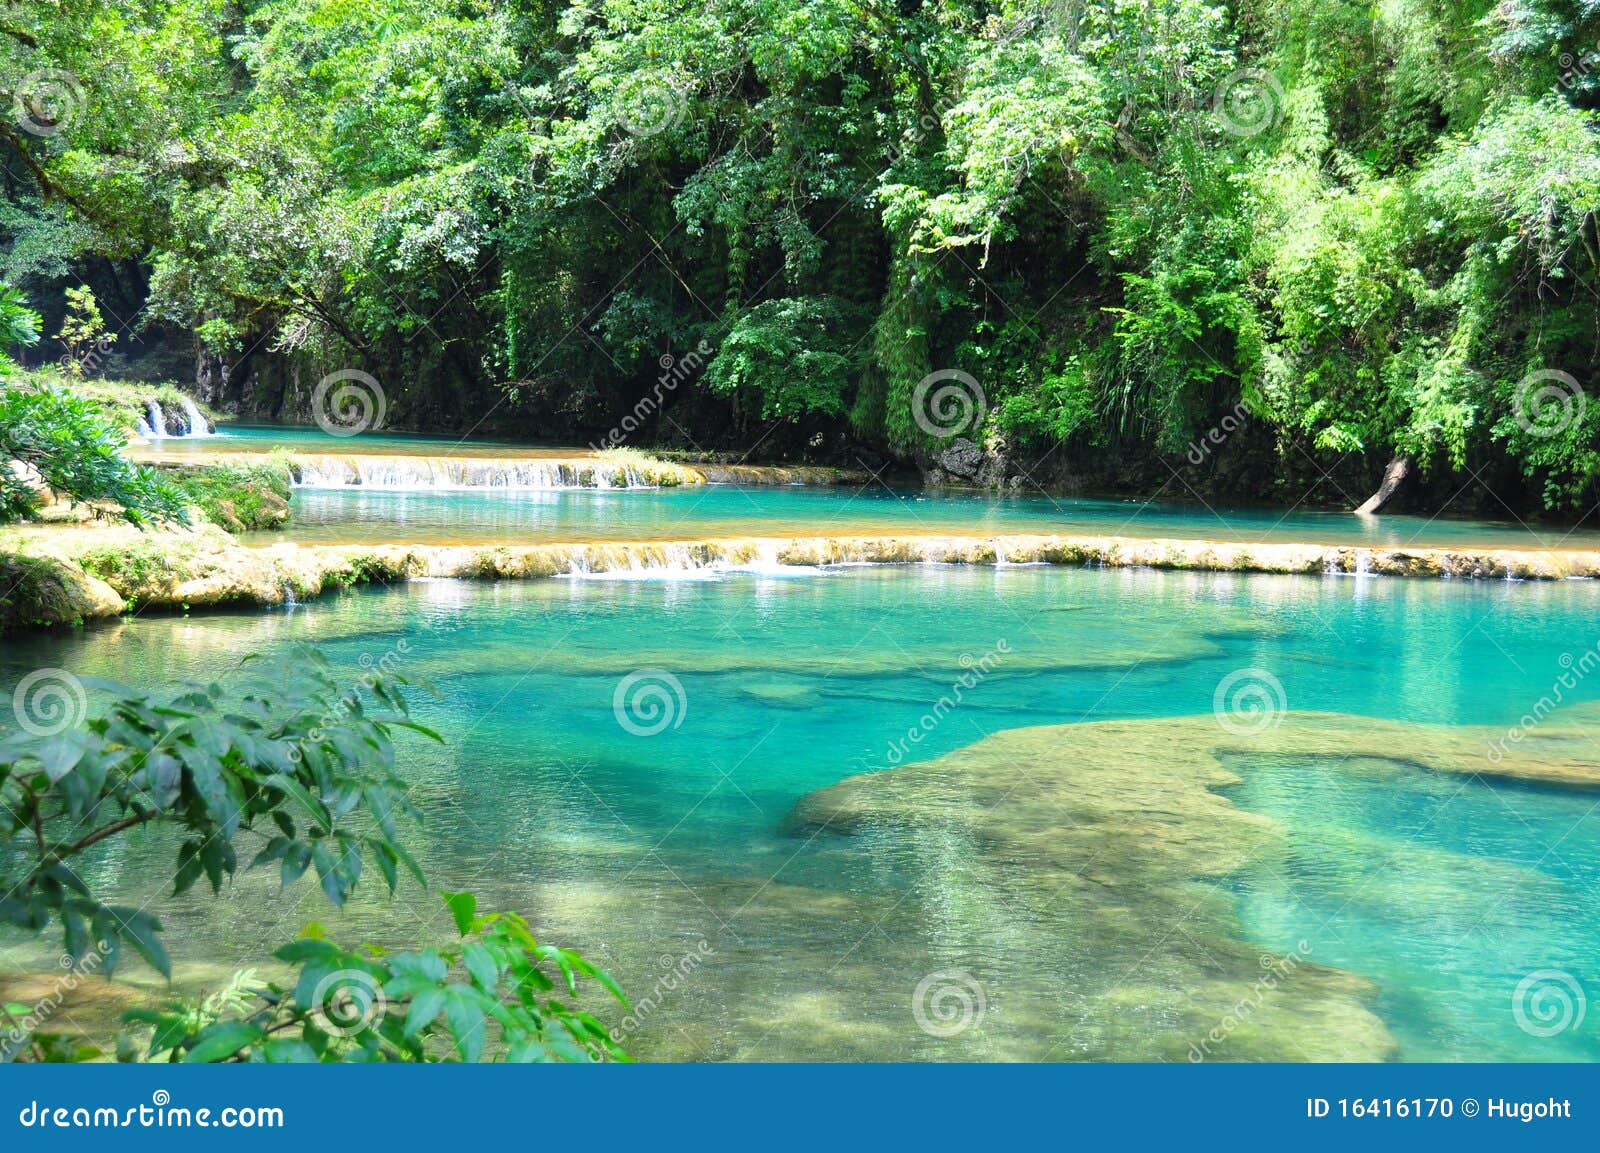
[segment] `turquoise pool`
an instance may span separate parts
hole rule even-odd
[[[750,536],[1047,533],[1173,537],[1246,542],[1312,542],[1364,547],[1409,546],[1541,548],[1600,548],[1600,532],[1471,520],[1393,516],[1361,518],[1342,512],[1291,511],[1032,496],[988,497],[979,494],[906,491],[879,485],[864,489],[820,487],[749,487],[716,485],[664,490],[594,491],[387,490],[379,488],[297,489],[293,495],[294,520],[285,531],[250,535],[251,544],[288,540],[310,543],[550,543],[694,539]]]
[[[224,671],[244,654],[314,640],[353,681],[386,653],[441,694],[418,705],[449,745],[410,747],[406,769],[428,821],[414,839],[436,885],[475,889],[605,963],[649,1011],[619,1028],[639,1057],[691,1059],[1600,1059],[1594,1020],[1548,1033],[1552,971],[1591,995],[1600,988],[1600,794],[1497,783],[1480,776],[1482,738],[1519,722],[1578,652],[1595,644],[1600,584],[1536,585],[1052,569],[919,566],[707,581],[434,582],[340,595],[283,611],[136,619],[65,637],[9,638],[0,654],[0,685],[46,665],[143,684]],[[316,919],[350,940],[408,942],[444,928],[433,901],[414,888],[334,914],[308,886],[280,895],[268,876],[245,875],[220,898],[167,899],[160,881],[172,846],[147,838],[95,862],[101,880],[161,910],[188,981],[218,981]],[[1258,736],[1229,729],[1214,713],[1219,690],[1240,672],[1278,686],[1267,698],[1287,722]],[[1545,730],[1590,759],[1599,675],[1571,689]],[[1449,772],[1420,766],[1418,748],[1460,737]],[[52,948],[21,945],[12,959],[53,957]]]

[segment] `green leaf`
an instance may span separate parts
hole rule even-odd
[[[259,1051],[262,1060],[269,1063],[315,1063],[319,1060],[317,1052],[305,1040],[293,1038],[275,1038],[260,1046]]]
[[[77,729],[67,729],[41,742],[35,753],[52,784],[57,782],[75,767],[94,741],[89,735]]]
[[[474,894],[466,892],[445,892],[441,894],[451,913],[459,935],[465,937],[468,933],[475,917],[476,905],[476,898]]]
[[[493,993],[498,985],[499,977],[499,967],[489,949],[477,942],[468,942],[463,949],[463,959],[469,974],[477,985],[486,993]]]
[[[415,1036],[436,1018],[445,1005],[446,999],[445,990],[435,986],[422,990],[413,997],[405,1018],[404,1031],[405,1036]]]
[[[184,1063],[210,1063],[220,1061],[233,1056],[240,1050],[261,1040],[266,1034],[259,1028],[244,1021],[222,1021],[207,1027],[198,1034],[194,1044],[183,1057]]]
[[[151,915],[142,911],[118,908],[111,908],[111,912],[120,919],[118,935],[131,943],[137,952],[154,968],[170,980],[171,974],[170,960],[164,947],[156,936],[161,927],[159,921]]]
[[[465,1062],[477,1062],[482,1051],[485,1039],[485,1014],[480,994],[468,986],[452,984],[444,991],[444,1011],[457,1051]]]

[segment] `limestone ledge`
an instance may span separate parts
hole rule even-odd
[[[247,549],[217,528],[142,533],[126,527],[57,525],[0,532],[0,553],[43,559],[57,570],[48,603],[0,613],[0,623],[16,627],[65,623],[120,614],[132,607],[191,607],[238,604],[273,605],[317,595],[331,588],[423,578],[520,579],[634,570],[913,563],[1070,565],[1293,574],[1368,573],[1387,576],[1487,579],[1552,580],[1600,576],[1600,553],[1575,551],[1469,550],[1428,548],[1362,549],[1312,544],[1232,544],[1194,540],[1045,535],[736,538],[673,542],[565,544],[519,546],[349,545],[276,545]]]
[[[869,472],[828,466],[683,463],[661,460],[639,453],[612,451],[543,451],[500,456],[396,454],[364,452],[314,452],[301,450],[291,453],[286,462],[296,483],[310,487],[425,488],[475,489],[666,488],[712,484],[755,486],[804,486],[865,485],[873,479]],[[176,455],[167,447],[136,446],[128,451],[131,459],[158,464],[250,466],[271,458],[262,452],[185,443]]]

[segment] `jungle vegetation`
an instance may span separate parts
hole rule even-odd
[[[1586,404],[1600,340],[1599,4],[1594,0],[664,0],[27,0],[0,14],[5,199],[0,208],[0,276],[50,319],[62,313],[65,289],[94,280],[126,344],[196,349],[204,399],[288,416],[321,372],[354,366],[379,378],[396,425],[592,438],[661,393],[636,441],[926,462],[948,443],[915,418],[930,373],[965,373],[982,393],[964,432],[1042,483],[1072,472],[1102,483],[1338,502],[1360,498],[1393,458],[1413,463],[1441,508],[1465,485],[1494,510],[1584,512],[1598,496],[1600,405]],[[665,372],[704,347],[696,372]]]

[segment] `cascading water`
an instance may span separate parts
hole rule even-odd
[[[340,489],[355,486],[400,490],[477,489],[522,490],[555,490],[589,488],[656,488],[658,480],[631,466],[620,466],[601,460],[480,459],[443,457],[297,454],[295,484],[303,488]]]
[[[145,418],[139,422],[137,430],[140,436],[147,440],[164,439],[166,435],[165,417],[159,404],[156,400],[152,399],[147,402]]]
[[[153,398],[147,401],[145,417],[138,421],[136,431],[139,436],[147,441],[202,438],[213,435],[205,417],[193,400],[185,395],[182,399],[183,416],[181,420],[183,431],[174,434],[168,430],[168,419],[158,401]]]
[[[187,431],[184,435],[190,438],[202,438],[211,435],[208,422],[193,400],[185,396],[181,399],[187,423]]]

